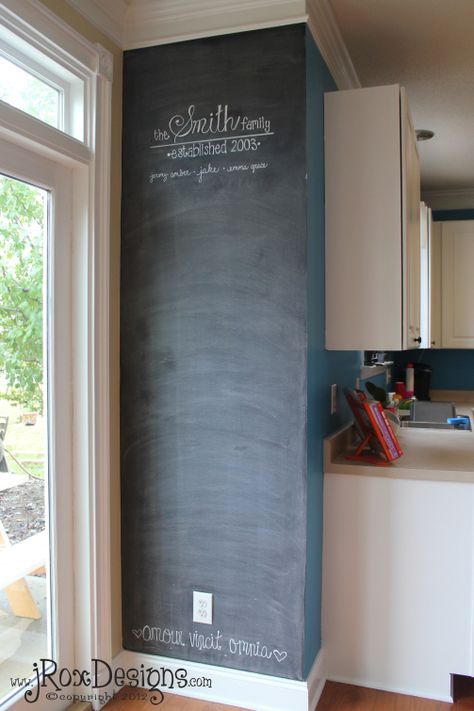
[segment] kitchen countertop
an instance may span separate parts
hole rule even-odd
[[[474,482],[474,432],[459,430],[415,429],[400,429],[397,437],[404,454],[401,458],[385,466],[379,466],[347,460],[344,455],[350,450],[354,431],[353,425],[347,425],[325,439],[324,448],[325,472],[329,474],[348,474],[391,478],[420,479],[433,481]],[[472,422],[474,402],[458,402],[456,404],[457,414],[469,414]]]

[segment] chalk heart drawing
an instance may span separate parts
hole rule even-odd
[[[286,659],[288,655],[287,651],[275,649],[272,652],[268,651],[267,654],[267,658],[271,658],[271,654],[273,654],[274,658],[280,663]],[[135,638],[139,639],[143,638],[144,628],[140,629],[132,629],[131,631]],[[222,636],[218,632],[219,637]],[[193,648],[194,646],[193,642],[192,644]]]

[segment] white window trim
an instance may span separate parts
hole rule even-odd
[[[0,100],[0,131],[2,136],[24,146],[28,145],[33,149],[52,159],[70,159],[73,163],[78,162],[88,165],[94,159],[91,150],[81,142],[53,127]]]
[[[72,567],[73,544],[71,520],[73,479],[60,473],[69,472],[72,453],[72,424],[71,397],[61,393],[68,393],[72,375],[70,299],[71,266],[69,256],[72,248],[70,227],[72,190],[70,170],[65,166],[0,138],[0,169],[5,175],[18,180],[24,180],[50,192],[53,218],[48,226],[47,270],[48,276],[48,291],[44,309],[47,325],[47,337],[44,344],[48,351],[46,380],[48,397],[46,410],[48,422],[55,421],[55,428],[48,427],[48,461],[55,476],[48,480],[48,496],[50,504],[47,520],[47,525],[52,542],[50,564],[52,583],[50,587],[50,608],[54,625],[59,619],[62,625],[72,625],[74,620],[70,602],[74,599]],[[62,664],[71,664],[74,660],[73,639],[63,634],[55,635],[53,655]],[[5,707],[13,703],[15,710],[30,707],[17,696],[11,697]],[[61,571],[61,585],[56,584],[56,570]],[[62,531],[59,544],[57,531]],[[48,615],[48,636],[51,620]],[[55,298],[55,294],[61,294],[60,298]],[[39,711],[42,707],[39,701]]]
[[[95,131],[89,119],[94,113],[94,78],[99,75],[112,82],[113,66],[112,55],[99,44],[92,44],[59,19],[36,0],[0,0],[0,26],[12,33],[5,42],[5,53],[14,61],[20,53],[25,60],[19,63],[25,68],[30,67],[33,74],[42,78],[46,82],[63,89],[66,101],[66,112],[72,121],[68,124],[68,118],[61,128],[69,134],[90,148],[94,147]],[[74,108],[77,103],[80,107],[79,114],[84,115],[83,125],[79,126]],[[41,58],[45,63],[40,70]],[[58,73],[57,64],[61,69]]]
[[[98,658],[110,663],[112,655],[111,631],[110,509],[109,352],[109,306],[110,166],[112,56],[102,47],[88,42],[35,0],[0,0],[0,20],[14,22],[29,40],[60,62],[68,55],[75,66],[80,65],[90,80],[90,99],[86,108],[89,129],[88,146],[0,101],[0,137],[73,168],[75,210],[73,264],[73,396],[75,405],[73,431],[74,526],[73,537],[75,579],[75,663],[78,668],[89,668],[91,658]]]

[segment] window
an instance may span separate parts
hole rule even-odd
[[[73,662],[73,647],[70,635],[73,589],[65,581],[72,579],[72,530],[69,522],[72,516],[72,479],[67,474],[72,458],[70,429],[72,398],[61,387],[62,372],[70,372],[70,325],[61,313],[63,306],[71,303],[70,287],[64,281],[64,263],[70,259],[71,241],[68,234],[71,212],[70,195],[72,188],[70,172],[56,162],[0,140],[0,241],[3,255],[1,273],[0,376],[4,377],[0,395],[0,414],[8,413],[8,425],[4,433],[4,487],[0,494],[0,556],[3,582],[0,596],[2,655],[0,662],[0,708],[33,673],[33,664],[43,659],[61,658],[65,665]]]
[[[49,535],[49,576],[44,579],[51,592],[47,606],[51,611],[43,647],[58,665],[73,665],[83,669],[93,657],[110,662],[110,613],[108,478],[109,455],[107,374],[108,370],[108,280],[111,57],[104,49],[88,42],[57,19],[46,7],[34,0],[0,0],[0,76],[5,68],[7,76],[0,79],[0,174],[19,194],[24,189],[36,203],[34,214],[44,211],[43,218],[27,229],[36,230],[45,286],[43,291],[45,424],[47,435],[44,450],[49,474],[47,528]],[[23,689],[0,690],[0,709],[19,711],[28,708]],[[43,693],[33,707],[38,711],[45,711],[52,706]],[[18,217],[21,221],[22,204],[18,205]],[[71,509],[74,490],[74,517]]]
[[[0,55],[0,99],[5,102],[57,128],[62,126],[61,116],[62,96],[57,88],[36,77],[13,62]]]
[[[81,64],[73,58],[64,54],[59,62],[57,48],[36,33],[30,33],[27,26],[14,15],[0,6],[0,87],[0,100],[60,130],[86,144],[90,142],[87,120],[90,101],[91,77]]]

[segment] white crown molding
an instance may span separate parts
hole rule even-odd
[[[250,30],[307,22],[318,47],[339,89],[358,88],[360,83],[334,16],[329,0],[223,0],[133,0],[66,0],[93,24],[125,49],[131,49]]]
[[[329,0],[307,0],[309,28],[320,51],[339,90],[360,88],[361,85],[338,26]]]
[[[107,36],[115,42],[119,47],[123,48],[124,44],[124,28],[126,24],[126,16],[129,4],[129,0],[65,0],[70,5]]]
[[[312,711],[316,706],[326,682],[324,654],[322,649],[317,656],[306,681],[298,681],[267,675],[214,666],[185,660],[151,655],[122,650],[113,660],[113,669],[140,669],[142,663],[144,669],[167,670],[167,675],[161,670],[162,680],[167,680],[168,688],[160,687],[165,693],[178,694],[196,699],[261,711]],[[212,686],[178,688],[175,683],[174,689],[169,686],[170,675],[175,672],[179,669],[186,669],[187,678],[203,679],[211,679]],[[111,692],[119,690],[115,688],[106,690]]]
[[[124,47],[129,49],[188,40],[268,27],[305,22],[307,17],[305,0],[242,0],[237,3],[233,0],[201,0],[197,3],[193,0],[142,0],[131,5],[127,17]]]
[[[429,190],[422,190],[422,200],[430,207],[434,210],[474,209],[474,188],[467,188],[463,189]]]

